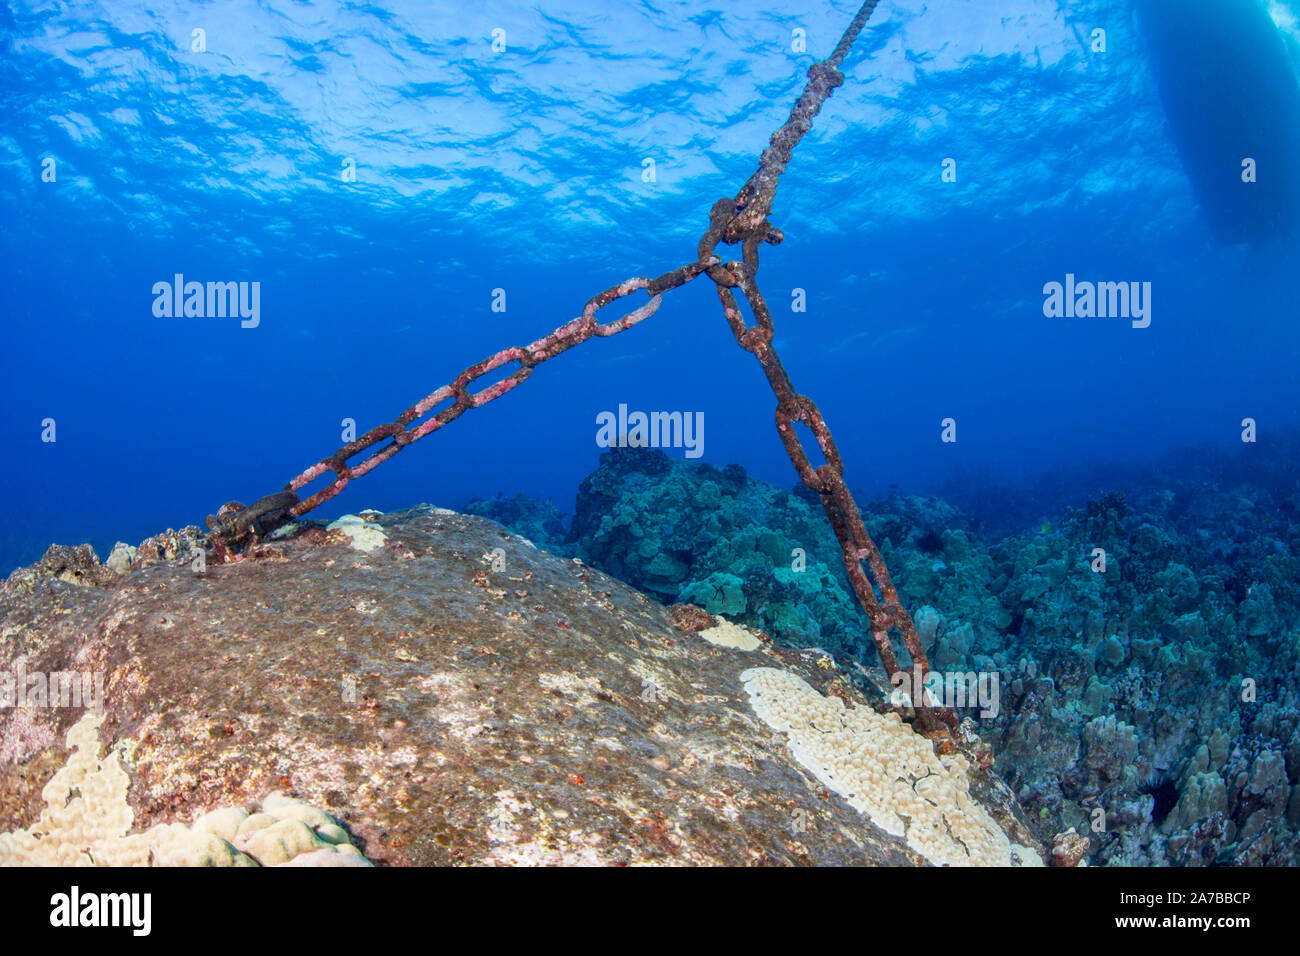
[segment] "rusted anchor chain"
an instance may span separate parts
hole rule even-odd
[[[792,110],[789,119],[772,136],[760,159],[759,169],[750,177],[735,197],[736,215],[726,224],[725,241],[732,243],[758,233],[770,211],[779,178],[786,168],[795,147],[812,126],[812,121],[833,90],[845,81],[838,68],[847,55],[877,4],[877,0],[865,0],[830,57],[811,66],[808,71],[809,81]]]
[[[219,560],[228,560],[236,551],[293,519],[302,516],[340,493],[353,478],[362,476],[409,445],[453,421],[469,409],[480,407],[508,392],[527,379],[536,366],[593,337],[610,337],[635,325],[657,312],[664,294],[691,281],[717,262],[716,257],[689,263],[653,279],[634,276],[588,300],[581,315],[530,344],[505,348],[462,371],[452,382],[433,391],[389,423],[379,425],[296,476],[279,493],[264,497],[246,508],[233,501],[208,519],[209,540]],[[649,302],[618,319],[603,323],[596,322],[596,312],[617,300],[642,289],[650,295]],[[475,392],[469,389],[475,381],[514,361],[520,367],[504,378]],[[303,501],[297,494],[304,486],[331,471],[336,480]],[[388,443],[355,465],[347,462],[386,439]]]
[[[624,331],[658,311],[663,295],[705,273],[713,280],[727,320],[739,345],[757,358],[777,398],[776,425],[799,479],[818,494],[841,547],[846,573],[864,611],[885,670],[896,684],[909,677],[899,664],[889,633],[896,628],[913,662],[914,674],[923,680],[930,667],[910,615],[902,607],[891,578],[843,478],[843,462],[825,420],[811,399],[797,393],[773,346],[773,319],[756,281],[761,243],[779,244],[785,236],[768,221],[779,180],[797,146],[828,97],[844,80],[839,68],[878,2],[865,0],[830,57],[809,67],[807,84],[785,123],[772,136],[755,171],[734,198],[724,196],[711,207],[708,227],[698,244],[696,260],[653,279],[633,277],[589,299],[581,315],[527,346],[508,347],[480,361],[403,412],[395,421],[375,428],[299,474],[281,491],[244,508],[232,502],[208,520],[211,543],[221,561],[229,559],[235,550],[336,496],[346,485],[417,440],[522,384],[536,366],[595,336],[606,337]],[[936,732],[957,725],[954,712],[929,706],[922,687],[906,685],[921,731]],[[651,297],[646,304],[616,320],[598,324],[595,313],[615,301],[641,289]],[[826,463],[814,469],[795,429],[796,422],[809,427]],[[513,362],[519,366],[515,372],[476,392],[469,391],[473,382]],[[303,501],[296,492],[328,471],[335,475],[334,482]],[[742,260],[723,262],[714,252],[719,243],[742,245]],[[748,326],[732,292],[741,289],[756,320]],[[348,461],[386,439],[386,444],[354,466]]]
[[[777,398],[776,419],[778,431],[794,468],[805,485],[817,493],[843,551],[846,574],[867,617],[883,667],[897,685],[900,676],[916,710],[918,726],[927,732],[957,725],[952,710],[930,707],[923,688],[930,666],[911,617],[901,606],[892,579],[843,479],[843,461],[824,418],[811,399],[797,393],[773,345],[774,327],[771,312],[756,282],[761,243],[779,244],[785,235],[767,220],[779,181],[797,145],[834,89],[844,82],[838,68],[875,7],[877,0],[866,0],[829,58],[808,68],[808,82],[786,121],[772,136],[760,159],[759,168],[734,197],[718,199],[710,213],[710,225],[699,242],[697,256],[700,262],[713,255],[719,243],[742,244],[742,260],[721,263],[709,269],[727,320],[739,345],[757,358]],[[794,426],[800,422],[810,429],[826,462],[814,470]],[[910,676],[900,667],[890,636],[891,629],[898,630],[914,666]],[[742,291],[756,322],[748,326],[734,296],[735,287]]]

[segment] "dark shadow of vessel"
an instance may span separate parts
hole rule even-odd
[[[1195,194],[1216,237],[1226,243],[1239,243],[1295,235],[1300,217],[1300,86],[1282,39],[1262,0],[1137,0],[1139,18],[1173,138]],[[1243,160],[1255,161],[1256,182],[1243,182]]]

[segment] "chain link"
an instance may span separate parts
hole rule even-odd
[[[778,433],[799,478],[819,497],[842,550],[846,574],[868,620],[883,667],[896,684],[902,672],[889,632],[897,630],[922,680],[930,668],[911,616],[903,609],[885,563],[865,527],[858,508],[843,479],[843,461],[825,420],[814,401],[796,391],[773,345],[774,320],[756,281],[761,244],[779,244],[785,236],[767,220],[780,176],[823,103],[844,80],[838,69],[878,2],[866,0],[829,58],[808,68],[808,83],[786,122],[772,136],[760,159],[759,168],[734,197],[719,198],[710,211],[709,226],[699,241],[696,260],[653,279],[633,277],[589,299],[581,315],[529,345],[508,347],[463,370],[452,382],[437,389],[389,423],[377,427],[296,476],[283,490],[243,509],[231,504],[209,520],[210,541],[223,561],[242,544],[312,510],[341,492],[349,482],[468,411],[493,401],[526,381],[536,366],[594,337],[615,336],[656,313],[665,294],[706,273],[714,283],[727,321],[739,345],[757,358],[777,399],[775,416]],[[929,707],[921,687],[910,688],[919,728],[929,733],[956,726],[956,716],[949,710]],[[646,291],[650,301],[618,319],[599,324],[597,312],[636,291]],[[804,424],[813,434],[825,464],[813,467],[795,425]],[[471,393],[473,382],[513,362],[520,366],[511,375]],[[330,471],[336,481],[302,501],[296,492]],[[714,253],[719,244],[741,244],[741,261],[723,261]],[[732,290],[740,288],[755,319],[748,325]],[[387,439],[388,443],[354,466],[346,462]]]

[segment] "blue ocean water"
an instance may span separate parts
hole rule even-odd
[[[578,314],[589,297],[630,276],[654,276],[692,260],[712,202],[737,191],[803,86],[808,65],[830,52],[857,5],[850,2],[663,3],[15,3],[0,9],[0,199],[4,317],[0,573],[37,559],[48,543],[91,541],[98,551],[201,520],[225,501],[264,496],[342,445],[345,418],[364,433],[502,346],[527,344]],[[844,64],[845,78],[795,152],[772,211],[786,242],[762,249],[759,282],[774,310],[777,346],[796,385],[819,403],[844,455],[849,485],[871,496],[895,486],[911,494],[983,474],[1002,480],[1149,461],[1182,444],[1211,442],[1244,464],[1273,436],[1300,423],[1293,380],[1300,348],[1294,220],[1281,213],[1227,237],[1212,218],[1196,144],[1176,136],[1179,111],[1232,117],[1246,108],[1236,96],[1206,97],[1215,79],[1182,83],[1167,48],[1189,41],[1255,62],[1265,41],[1294,75],[1300,56],[1296,0],[1260,2],[1270,36],[1225,26],[1189,39],[1152,34],[1136,4],[1114,0],[886,0]],[[542,366],[515,392],[458,420],[357,481],[317,516],[526,492],[570,509],[577,484],[598,462],[596,416],[619,408],[704,413],[703,457],[788,488],[796,479],[772,424],[773,398],[755,362],[736,346],[706,278],[666,295],[657,315],[619,336],[592,341]],[[1149,322],[1044,315],[1045,283],[1083,281],[1150,283]],[[187,281],[259,283],[258,319],[156,315],[156,284]],[[1261,113],[1283,143],[1229,144],[1244,156],[1259,145],[1258,188],[1278,190],[1278,153],[1295,121],[1275,74],[1255,79]],[[1244,418],[1257,422],[1259,443],[1241,442]],[[943,420],[955,421],[957,442],[941,441]],[[1224,177],[1242,190],[1235,161]]]

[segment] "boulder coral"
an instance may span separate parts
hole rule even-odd
[[[275,792],[263,799],[260,809],[251,815],[241,807],[221,807],[197,816],[189,826],[181,823],[158,824],[142,832],[130,832],[134,815],[126,799],[130,779],[120,761],[132,751],[129,745],[115,747],[104,756],[97,734],[104,715],[87,713],[68,730],[65,740],[72,752],[66,765],[53,775],[41,792],[45,805],[37,822],[28,828],[0,834],[0,866],[369,866],[336,819],[318,809]]]

